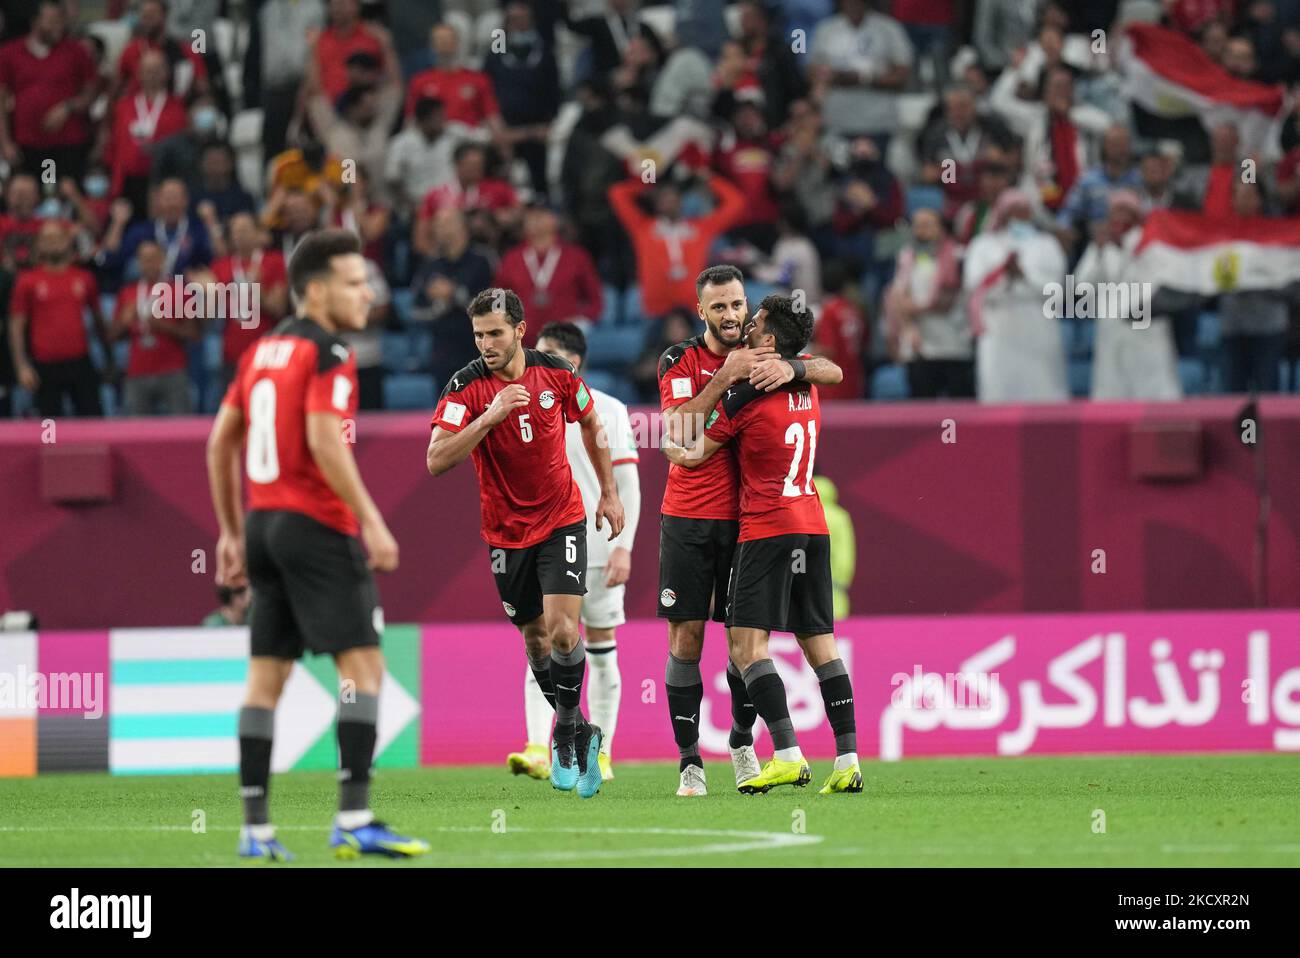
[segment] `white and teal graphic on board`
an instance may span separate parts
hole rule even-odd
[[[249,650],[246,628],[118,630],[110,632],[109,768],[115,774],[232,772],[238,769],[237,712],[243,702]],[[331,659],[311,655],[295,663],[277,710],[271,770],[335,768],[334,726],[337,709],[337,677]],[[398,625],[387,628],[383,640],[387,666],[380,698],[376,767],[417,765],[419,749],[418,629]]]

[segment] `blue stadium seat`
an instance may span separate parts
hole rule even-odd
[[[1069,387],[1071,395],[1075,397],[1088,397],[1090,393],[1092,366],[1091,361],[1086,359],[1069,359],[1067,373]]]
[[[582,374],[583,379],[591,389],[614,395],[617,388],[618,379],[610,372],[600,369],[588,368]]]
[[[382,348],[383,354],[382,364],[385,370],[399,373],[409,371],[411,367],[412,353],[410,337],[405,332],[384,332]]]
[[[1199,351],[1216,351],[1220,343],[1220,323],[1216,313],[1207,311],[1198,314],[1196,330],[1196,346]]]
[[[926,208],[941,210],[944,202],[943,193],[941,187],[930,185],[912,185],[907,188],[906,198],[907,214],[910,218],[917,209]]]
[[[383,387],[385,408],[392,410],[428,410],[433,408],[437,402],[432,376],[416,374],[390,373],[384,377]]]
[[[219,372],[222,364],[223,341],[222,336],[222,330],[219,328],[205,333],[202,342],[205,367],[212,372]]]
[[[431,372],[434,344],[434,336],[432,328],[426,325],[414,324],[408,332],[414,372]]]
[[[1203,394],[1206,390],[1206,367],[1200,360],[1191,358],[1180,358],[1178,362],[1178,368],[1184,394],[1187,396]]]
[[[640,355],[645,341],[646,331],[643,326],[606,326],[596,325],[588,332],[587,343],[588,347],[587,358],[587,366],[602,369],[625,367],[635,362]]]
[[[774,284],[760,282],[749,278],[745,283],[745,291],[751,314],[757,311],[759,303],[770,294],[777,293],[778,289]]]
[[[612,285],[606,284],[602,286],[603,300],[602,314],[597,320],[602,324],[619,324],[622,320],[622,293]]]
[[[415,291],[409,288],[399,288],[391,290],[392,305],[393,309],[401,323],[405,324],[408,320],[414,303]]]
[[[639,324],[649,317],[644,312],[644,308],[642,303],[640,287],[633,283],[624,290],[621,303],[621,323],[627,325],[634,325]]]
[[[904,367],[897,364],[886,364],[876,368],[872,375],[871,388],[871,397],[878,400],[902,400],[910,398],[910,388]]]

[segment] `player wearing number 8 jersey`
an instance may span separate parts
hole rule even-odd
[[[614,481],[609,446],[587,387],[567,360],[523,347],[526,322],[518,295],[497,287],[480,292],[467,308],[481,357],[451,377],[435,410],[426,461],[429,472],[438,477],[471,455],[479,479],[483,537],[506,615],[522,631],[530,666],[540,688],[557,712],[552,742],[551,783],[559,790],[577,790],[580,797],[592,797],[602,785],[598,759],[602,730],[586,722],[579,707],[586,655],[577,631],[588,564],[584,505],[566,456],[566,422],[577,422],[599,482],[600,497],[595,509],[595,528],[616,537],[623,527],[623,510]]]
[[[375,820],[369,808],[370,768],[375,748],[379,693],[384,666],[378,643],[383,621],[376,590],[356,535],[359,528],[373,568],[389,572],[398,565],[398,547],[363,484],[344,433],[357,409],[356,361],[337,332],[365,327],[372,298],[357,236],[344,230],[323,230],[303,239],[289,265],[289,280],[301,305],[301,314],[285,321],[244,355],[216,418],[208,444],[208,475],[219,526],[217,584],[251,586],[249,691],[238,719],[241,794],[245,813],[238,854],[280,861],[289,858],[268,819],[268,791],[275,709],[295,661],[306,650],[333,655],[345,694],[340,699],[337,728],[340,769],[340,805],[330,843],[337,857],[352,858],[366,852],[399,858],[428,852],[427,843],[399,835]],[[252,491],[247,523],[240,514],[240,445]]]
[[[731,660],[739,670],[750,698],[772,735],[776,755],[759,773],[738,784],[742,792],[763,792],[780,784],[806,785],[812,776],[794,735],[783,683],[767,650],[771,631],[792,631],[820,683],[825,709],[836,738],[838,760],[821,793],[862,791],[850,679],[837,651],[833,633],[833,592],[828,529],[813,477],[821,411],[815,385],[792,381],[767,394],[745,381],[729,388],[707,421],[704,436],[689,449],[666,443],[665,452],[674,465],[696,469],[730,443],[736,448],[741,479],[739,536],[728,585],[726,620]],[[749,347],[774,347],[782,357],[795,357],[811,337],[813,318],[809,310],[796,311],[788,297],[770,296],[762,302],[748,333]]]

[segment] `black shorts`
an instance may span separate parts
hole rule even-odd
[[[515,625],[520,626],[540,616],[543,611],[543,596],[555,594],[585,595],[587,591],[583,578],[587,572],[586,520],[556,529],[547,539],[527,547],[514,549],[489,546],[489,556],[498,591],[506,614]]]
[[[833,586],[830,568],[829,535],[788,534],[740,542],[738,546],[729,586],[726,625],[730,627],[753,628],[807,635],[833,633]]]
[[[728,579],[740,526],[737,520],[698,519],[661,515],[659,596],[657,616],[678,621],[723,621]]]
[[[250,614],[251,654],[292,660],[300,657],[305,649],[318,654],[335,654],[357,647],[377,646],[384,625],[377,590],[358,540],[298,512],[277,510],[256,510],[249,513],[246,525],[247,566],[252,592]]]

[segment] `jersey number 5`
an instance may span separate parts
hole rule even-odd
[[[782,495],[788,497],[794,497],[813,494],[812,481],[817,439],[816,422],[809,422],[807,426],[808,434],[808,456],[804,484],[802,490],[795,482],[799,469],[805,445],[804,429],[802,423],[791,423],[785,434],[785,445],[794,444],[795,448],[789,471],[785,478]]]
[[[274,380],[262,379],[253,386],[249,393],[249,426],[247,434],[246,468],[250,481],[260,484],[272,484],[280,475],[275,429],[276,417],[276,390]]]
[[[530,443],[533,438],[533,434],[532,427],[528,420],[530,414],[523,414],[519,416],[519,421],[522,440],[526,443]]]

